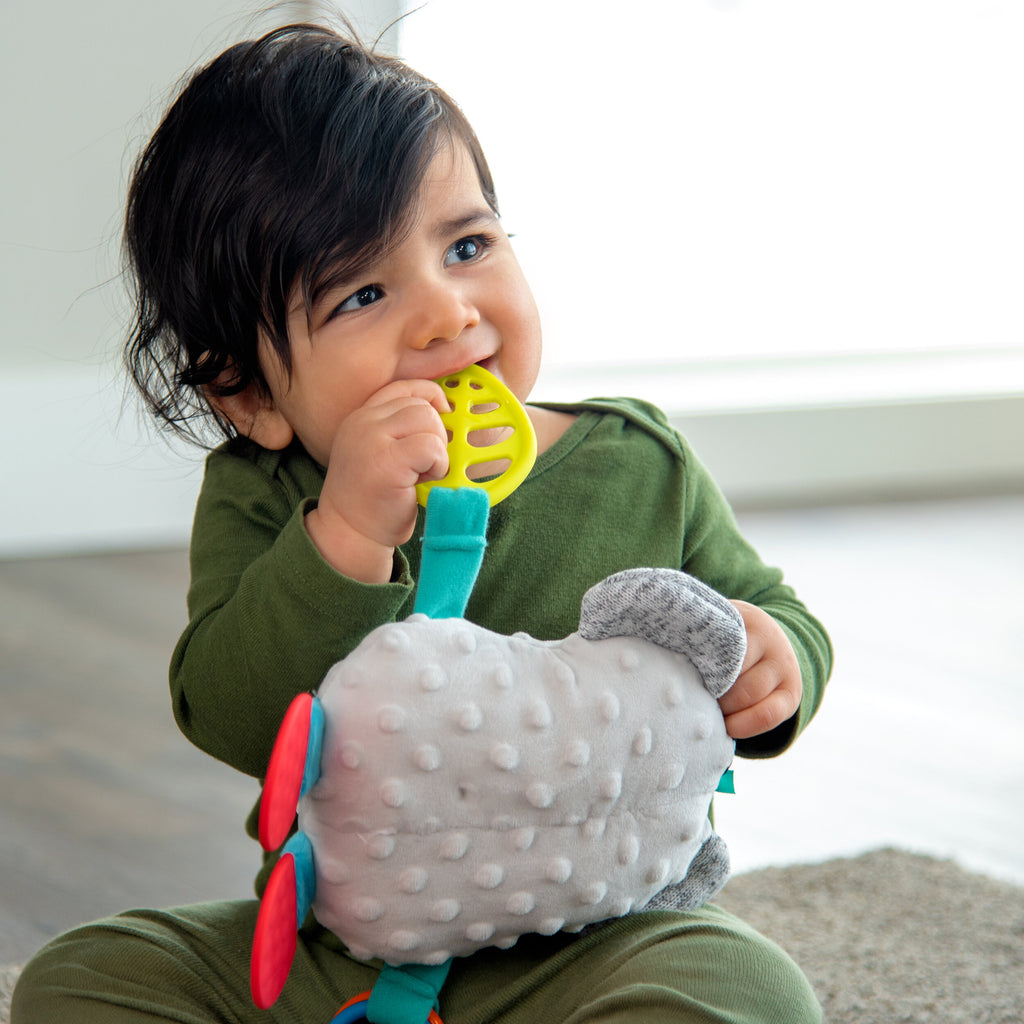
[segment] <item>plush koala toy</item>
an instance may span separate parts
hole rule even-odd
[[[312,744],[298,813],[299,845],[311,847],[313,874],[304,882],[317,919],[342,939],[356,957],[435,965],[490,945],[509,947],[524,933],[572,930],[639,909],[697,907],[718,891],[728,875],[728,853],[708,820],[709,803],[735,752],[717,702],[739,674],[746,646],[742,618],[727,600],[686,573],[639,568],[609,577],[584,595],[578,632],[554,643],[492,633],[463,619],[433,619],[420,615],[378,628],[327,674],[315,699],[322,710],[322,746]]]

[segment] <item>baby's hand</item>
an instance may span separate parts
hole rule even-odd
[[[306,515],[306,526],[320,553],[339,571],[363,582],[387,582],[391,576],[394,548],[409,539],[416,523],[416,484],[422,480],[441,479],[448,471],[447,434],[439,415],[450,408],[441,387],[431,380],[404,380],[387,384],[342,422],[333,441],[325,482],[317,508]]]
[[[770,615],[754,605],[741,601],[732,601],[744,621],[747,637],[747,651],[736,683],[718,701],[723,713],[728,734],[735,739],[747,738],[765,733],[789,719],[798,709],[802,694],[802,680],[796,656],[786,634]]]

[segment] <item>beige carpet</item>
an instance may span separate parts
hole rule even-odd
[[[756,871],[732,878],[717,901],[787,949],[809,977],[823,1005],[827,1024],[1024,1024],[1024,889],[965,871],[954,863],[883,849],[852,859],[831,860],[823,864]]]
[[[1024,1024],[1024,889],[965,871],[953,863],[893,850],[882,850],[851,859],[838,859],[821,864],[755,871],[732,878],[718,901],[788,949],[807,974],[823,1005],[827,1024]],[[17,967],[0,967],[0,1024],[8,1024],[9,993],[17,976]]]

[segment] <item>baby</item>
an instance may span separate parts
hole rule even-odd
[[[377,54],[327,28],[298,24],[232,47],[189,78],[139,160],[130,187],[124,240],[137,307],[126,355],[133,377],[159,420],[196,438],[212,423],[225,437],[209,454],[193,527],[188,625],[173,655],[170,676],[175,719],[193,743],[237,769],[262,779],[279,724],[293,696],[311,689],[374,628],[409,616],[415,599],[423,524],[415,485],[447,473],[444,390],[435,381],[477,363],[497,376],[527,408],[538,439],[538,460],[524,484],[491,512],[485,557],[464,617],[491,631],[557,640],[576,629],[583,593],[611,574],[639,566],[685,570],[733,602],[746,630],[746,653],[738,679],[719,703],[740,755],[773,756],[788,747],[817,710],[832,663],[823,627],[744,539],[713,480],[660,411],[637,399],[602,399],[562,405],[529,401],[541,364],[541,328],[537,308],[502,224],[491,174],[471,126],[448,95],[398,60]],[[781,950],[720,908],[629,913],[579,935],[526,935],[510,950],[487,949],[456,960],[440,996],[440,1013],[449,1024],[490,1021],[819,1021],[820,1011],[807,980]],[[343,1002],[373,985],[381,964],[359,960],[312,917],[305,923],[284,993],[265,1015],[253,1011],[247,970],[258,903],[246,901],[125,914],[61,936],[38,954],[22,975],[13,1003],[14,1024],[73,1018],[81,1022],[265,1020],[327,1022]],[[256,881],[262,892],[271,862]]]

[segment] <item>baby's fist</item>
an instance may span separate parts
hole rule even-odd
[[[741,601],[733,601],[743,620],[747,636],[746,654],[738,677],[730,689],[719,700],[728,734],[735,739],[743,739],[766,733],[789,719],[798,710],[802,694],[802,681],[798,662],[790,641],[781,627],[770,615],[754,605]]]

